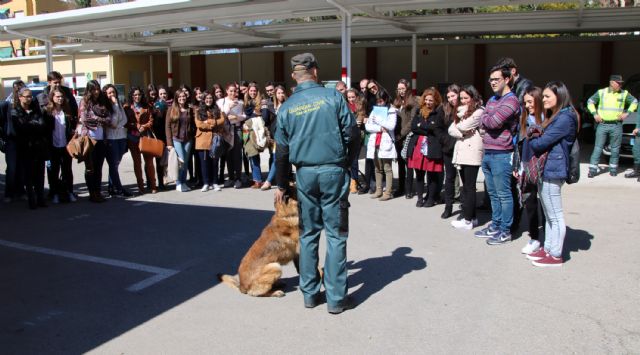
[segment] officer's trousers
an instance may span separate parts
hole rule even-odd
[[[296,174],[297,188],[297,193],[300,209],[300,287],[305,300],[311,300],[320,293],[321,279],[317,269],[319,260],[318,255],[318,249],[321,230],[325,229],[327,244],[324,268],[324,284],[326,292],[327,306],[340,306],[347,293],[347,279],[346,252],[348,233],[348,200],[350,177],[347,169],[336,165],[323,165],[310,167],[299,167]]]
[[[611,154],[609,162],[609,168],[613,170],[617,169],[622,138],[622,122],[615,122],[613,123],[601,123],[597,125],[595,137],[594,149],[590,159],[590,164],[589,168],[597,170],[599,161],[604,147],[608,138]]]

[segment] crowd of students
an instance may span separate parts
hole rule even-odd
[[[373,79],[363,79],[358,90],[339,83],[335,88],[343,94],[361,132],[366,158],[362,174],[356,161],[351,168],[351,192],[386,201],[395,197],[416,198],[415,206],[429,208],[443,203],[442,219],[452,218],[455,195],[459,191],[462,213],[450,224],[455,228],[470,230],[476,227],[476,181],[481,168],[485,177],[485,189],[491,209],[491,224],[475,232],[475,237],[486,238],[489,245],[508,243],[518,223],[523,205],[528,221],[530,239],[521,251],[537,266],[562,266],[562,246],[565,230],[560,191],[567,177],[568,155],[577,133],[579,119],[565,85],[554,81],[541,88],[519,75],[514,61],[504,57],[489,72],[489,82],[494,94],[485,104],[477,89],[470,85],[450,85],[443,94],[431,86],[415,97],[407,80],[399,79],[394,96]],[[109,167],[107,194],[116,198],[166,190],[166,159],[141,152],[139,146],[140,137],[151,136],[164,141],[169,151],[174,150],[180,163],[174,188],[181,193],[196,188],[203,192],[246,187],[269,190],[275,177],[275,149],[273,139],[279,108],[287,98],[287,90],[282,86],[267,82],[262,90],[256,82],[229,83],[225,87],[215,84],[209,89],[181,86],[173,92],[164,86],[131,87],[126,103],[120,102],[116,86],[108,84],[103,87],[95,80],[90,81],[78,106],[69,89],[61,85],[62,75],[54,71],[48,75],[48,87],[35,99],[29,88],[19,83],[14,86],[14,101],[0,105],[1,134],[7,163],[5,202],[26,197],[31,209],[47,206],[44,188],[45,165],[53,204],[77,200],[77,194],[73,189],[72,160],[64,147],[75,136],[89,136],[94,143],[85,163],[85,180],[91,202],[104,202],[102,170],[105,159]],[[132,156],[137,189],[133,192],[124,187],[119,176],[119,164],[127,150]],[[547,157],[536,184],[524,178],[526,164],[543,154]],[[260,156],[263,151],[269,151],[269,171],[262,174]],[[545,226],[544,246],[539,241],[539,228]],[[397,165],[398,183],[394,191],[394,161]],[[543,212],[544,222],[538,216],[539,206]]]

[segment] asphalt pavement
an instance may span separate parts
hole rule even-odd
[[[81,166],[74,163],[76,189],[81,193],[79,201],[30,211],[25,201],[0,204],[0,354],[276,354],[505,353],[640,353],[640,276],[638,204],[640,182],[606,174],[587,180],[585,163],[580,183],[562,186],[567,232],[564,255],[567,262],[559,269],[538,269],[519,252],[528,239],[524,224],[513,243],[491,247],[468,231],[455,230],[440,215],[444,207],[415,208],[415,199],[398,198],[384,202],[370,199],[368,195],[350,195],[350,235],[348,244],[349,290],[358,306],[339,315],[328,315],[325,304],[305,310],[294,266],[285,266],[286,297],[254,299],[217,282],[216,273],[235,273],[241,258],[273,214],[273,192],[248,189],[180,193],[173,190],[126,199],[110,199],[101,205],[88,202]],[[120,169],[126,185],[135,186],[129,154]],[[4,156],[0,155],[0,188],[4,188]],[[491,217],[481,211],[480,221],[486,223]]]

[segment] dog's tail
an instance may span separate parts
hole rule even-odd
[[[224,274],[217,274],[218,279],[223,283],[227,284],[230,287],[239,290],[239,282],[237,276],[233,275],[235,276]]]

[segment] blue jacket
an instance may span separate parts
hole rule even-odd
[[[344,98],[337,90],[325,88],[311,80],[298,85],[294,93],[279,109],[275,136],[277,151],[276,157],[288,155],[289,162],[298,167],[303,166],[314,166],[328,164],[347,165],[350,144],[353,139],[352,130],[355,125],[355,119],[350,111]]]
[[[543,134],[537,138],[531,138],[529,143],[531,148],[537,156],[549,151],[543,172],[543,179],[565,180],[568,176],[569,160],[569,156],[572,146],[576,139],[577,127],[577,116],[575,112],[572,108],[565,108],[559,112],[550,124],[546,128]]]

